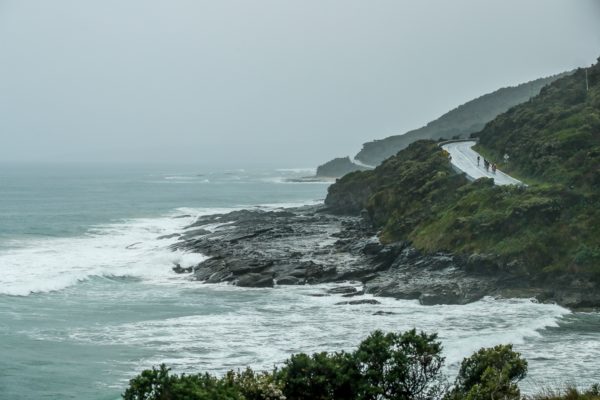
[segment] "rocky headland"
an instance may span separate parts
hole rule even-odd
[[[600,179],[600,67],[600,62],[585,71],[581,69],[555,80],[540,91],[539,95],[498,116],[475,134],[479,139],[478,152],[529,184],[497,186],[488,177],[471,181],[453,169],[446,153],[432,139],[413,142],[372,170],[349,172],[330,186],[324,205],[271,211],[255,209],[201,217],[186,229],[173,248],[204,254],[208,259],[191,268],[174,267],[175,272],[190,274],[192,279],[210,283],[226,282],[240,286],[263,287],[341,282],[361,282],[361,290],[354,285],[334,289],[349,297],[365,294],[417,300],[423,304],[466,304],[486,296],[523,297],[558,303],[573,309],[600,308],[600,196],[598,190]],[[348,300],[344,305],[376,300],[368,297]],[[502,155],[510,153],[510,165],[502,164]],[[587,75],[590,88],[580,85]]]
[[[362,290],[353,285],[337,287],[332,291],[348,298],[365,294],[415,300],[425,305],[446,304],[464,304],[475,301],[485,296],[536,297],[541,301],[555,301],[571,308],[590,307],[600,304],[600,299],[580,290],[585,283],[569,282],[564,286],[536,285],[485,255],[461,256],[443,252],[425,253],[418,251],[407,242],[381,243],[367,216],[346,216],[330,214],[324,206],[308,206],[274,211],[255,209],[201,217],[186,229],[173,248],[196,252],[207,256],[206,260],[191,268],[173,267],[175,272],[190,275],[191,279],[207,283],[227,283],[247,287],[272,287],[276,285],[299,285],[338,282],[361,282]],[[341,303],[353,305],[377,301],[369,298],[349,300]]]
[[[340,157],[329,161],[324,164],[320,165],[317,169],[316,173],[316,177],[323,177],[336,178],[341,177],[349,173],[356,171],[362,171],[371,169],[364,166],[359,165],[351,161],[349,157]]]

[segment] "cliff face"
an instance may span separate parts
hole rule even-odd
[[[380,232],[380,238],[385,244],[408,240],[417,250],[429,253],[445,251],[468,258],[483,256],[486,262],[473,262],[473,270],[493,268],[518,275],[532,284],[541,282],[550,286],[580,287],[582,282],[587,282],[592,293],[600,292],[600,67],[596,65],[588,70],[589,90],[585,88],[585,70],[562,78],[543,90],[539,96],[501,115],[480,132],[480,150],[490,159],[500,161],[505,151],[510,154],[508,167],[526,177],[532,177],[528,187],[494,186],[490,179],[482,179],[470,182],[452,170],[446,154],[432,141],[418,141],[386,160],[374,170],[349,174],[331,186],[325,204],[336,213],[355,213],[366,208],[371,221]]]
[[[355,171],[359,171],[368,170],[368,168],[358,165],[352,162],[348,156],[343,158],[336,158],[322,165],[317,168],[316,177],[325,177],[336,178],[341,177],[347,174]]]
[[[487,123],[514,106],[525,102],[538,94],[543,87],[564,75],[564,74],[545,78],[539,79],[513,87],[503,88],[468,102],[452,110],[421,128],[410,131],[402,135],[397,135],[365,143],[362,149],[355,158],[368,165],[378,165],[384,160],[400,151],[416,140],[427,139],[436,140],[442,138],[448,139],[469,137],[469,135],[482,129]]]

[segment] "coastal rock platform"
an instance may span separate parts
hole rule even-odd
[[[349,297],[364,293],[380,296],[416,300],[424,305],[447,304],[464,304],[478,300],[485,296],[498,296],[536,298],[540,301],[555,302],[571,308],[596,307],[600,304],[600,298],[594,290],[581,290],[586,282],[572,282],[544,283],[515,272],[514,266],[506,268],[489,255],[457,255],[446,253],[423,254],[406,242],[384,244],[380,242],[370,223],[362,217],[332,215],[321,205],[276,210],[252,209],[200,217],[184,231],[172,248],[204,254],[207,258],[192,268],[173,267],[175,272],[190,275],[191,279],[208,283],[225,282],[244,287],[272,287],[276,285],[298,285],[340,282],[361,282],[363,289],[357,292],[353,287],[340,288],[349,291],[343,295]]]

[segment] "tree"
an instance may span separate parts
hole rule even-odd
[[[388,399],[393,400],[408,400],[429,399],[439,396],[444,390],[445,385],[441,371],[444,361],[441,355],[442,347],[435,334],[429,335],[422,332],[418,333],[414,329],[401,334],[391,333],[385,334],[380,331],[375,331],[359,345],[354,355],[363,378],[358,398],[366,400]]]
[[[169,375],[170,369],[163,364],[158,369],[146,370],[130,381],[130,385],[123,395],[123,400],[212,400],[216,399],[225,400],[245,400],[239,388],[228,379],[219,379],[208,374],[188,375]]]
[[[527,361],[522,359],[520,353],[513,351],[512,345],[499,345],[492,348],[484,348],[463,361],[453,389],[448,398],[454,400],[462,399],[469,400],[517,400],[521,397],[517,383],[525,377],[527,372]]]
[[[330,354],[324,352],[311,355],[302,354],[292,355],[278,374],[278,379],[283,387],[284,394],[288,400],[347,400],[356,399],[357,387],[361,379],[357,366],[352,355],[344,352]]]

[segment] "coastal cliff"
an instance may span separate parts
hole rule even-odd
[[[488,177],[471,181],[452,167],[447,153],[433,140],[416,141],[374,169],[348,173],[329,187],[325,205],[271,211],[249,210],[201,217],[187,229],[173,248],[202,253],[209,258],[195,266],[188,268],[174,267],[175,272],[189,274],[193,279],[209,283],[226,282],[240,286],[265,287],[352,281],[361,282],[361,288],[351,286],[342,289],[352,305],[375,300],[361,297],[367,294],[417,300],[422,304],[466,304],[486,296],[531,297],[576,309],[600,308],[600,206],[598,187],[600,143],[600,73],[597,65],[589,70],[589,91],[581,83],[581,70],[557,80],[532,100],[513,108],[490,123],[480,132],[478,150],[505,168],[515,172],[529,184],[497,186]],[[498,158],[507,151],[511,153],[509,166]],[[550,167],[539,170],[533,168],[539,161]]]
[[[333,213],[355,214],[364,209],[383,243],[409,242],[418,251],[429,254],[446,251],[465,261],[466,270],[496,274],[507,274],[519,280],[518,290],[527,289],[541,300],[551,299],[573,307],[600,307],[600,221],[598,184],[600,179],[600,68],[597,64],[588,70],[588,91],[585,84],[585,71],[579,70],[556,81],[541,91],[540,95],[498,117],[477,134],[480,138],[479,151],[528,180],[529,186],[494,186],[492,179],[482,179],[471,182],[452,170],[446,154],[433,141],[418,141],[387,160],[374,170],[349,174],[330,187],[325,203]],[[500,162],[506,153],[510,154],[508,166]]]
[[[323,177],[336,178],[341,177],[349,173],[356,171],[361,171],[368,170],[369,168],[356,164],[351,161],[349,157],[339,157],[341,158],[336,158],[322,165],[318,166],[316,173],[316,177]]]

